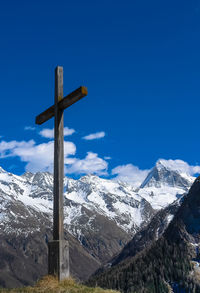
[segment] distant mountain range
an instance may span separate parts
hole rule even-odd
[[[92,175],[88,175],[76,180],[65,178],[64,207],[64,215],[65,235],[70,243],[70,265],[72,274],[77,278],[85,280],[98,269],[104,270],[103,266],[112,266],[133,256],[146,247],[151,245],[152,241],[161,237],[167,227],[172,220],[185,194],[187,194],[195,178],[183,172],[167,161],[160,160],[137,189],[126,183],[103,179]],[[53,176],[49,173],[29,173],[19,176],[9,173],[0,168],[0,287],[14,287],[32,284],[43,275],[47,273],[47,243],[52,237],[53,193]]]

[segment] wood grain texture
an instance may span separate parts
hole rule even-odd
[[[65,97],[66,98],[61,99],[59,103],[58,104],[58,108],[62,110],[66,109],[67,108],[81,99],[86,96],[88,92],[86,87],[82,86],[80,87]],[[39,125],[40,125],[52,118],[54,115],[55,110],[55,106],[53,105],[43,112],[36,117],[35,123]]]
[[[55,113],[54,136],[54,210],[53,233],[53,240],[64,240],[63,220],[63,189],[64,167],[64,140],[63,131],[64,127],[63,114],[63,110],[59,109],[58,104],[63,98],[63,68],[58,66],[55,70]]]
[[[63,189],[64,171],[64,122],[63,118],[64,114],[64,110],[82,98],[87,95],[87,88],[82,86],[68,95],[63,99],[63,67],[58,66],[55,70],[55,104],[46,110],[36,117],[35,123],[40,125],[47,121],[54,116],[55,119],[54,124],[54,189],[53,193],[54,197],[53,206],[53,240],[51,244],[49,241],[49,273],[57,276],[59,280],[66,279],[64,278],[69,277],[69,251],[68,242],[64,240],[64,227],[63,223],[64,218],[63,211]]]

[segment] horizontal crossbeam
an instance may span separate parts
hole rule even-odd
[[[80,87],[65,97],[58,103],[58,106],[60,110],[63,110],[67,108],[79,100],[87,95],[87,88],[83,86]],[[54,105],[52,106],[37,116],[35,120],[35,123],[40,125],[52,118],[54,115]]]

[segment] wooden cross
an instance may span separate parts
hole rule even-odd
[[[69,247],[68,243],[64,238],[63,213],[63,189],[64,167],[64,142],[63,127],[64,129],[63,114],[64,110],[82,98],[87,95],[87,88],[82,86],[65,97],[63,99],[63,67],[58,66],[55,70],[55,104],[42,113],[36,117],[35,123],[40,125],[47,121],[54,116],[55,117],[54,134],[54,186],[53,217],[53,241],[49,242],[48,261],[48,273],[57,276],[60,281],[68,277],[69,277]]]

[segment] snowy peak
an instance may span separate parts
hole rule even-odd
[[[131,185],[126,184],[122,184],[111,180],[103,179],[96,176],[87,175],[82,177],[78,180],[74,180],[68,179],[65,197],[72,202],[77,203],[75,204],[83,206],[89,210],[95,212],[112,220],[116,222],[117,225],[126,231],[133,232],[143,223],[147,221],[152,216],[153,212],[151,205],[143,198],[135,193]]]
[[[166,185],[172,187],[177,187],[182,188],[186,190],[188,190],[188,186],[191,186],[195,178],[189,175],[189,166],[184,162],[180,160],[160,160],[158,161],[157,161],[156,165],[150,172],[144,181],[141,185],[141,188],[148,187],[154,187],[159,188]]]
[[[32,180],[32,179],[34,176],[34,174],[30,172],[26,172],[22,175],[21,176],[21,177],[27,180]]]
[[[33,178],[32,183],[35,184],[39,185],[41,187],[45,187],[51,185],[53,185],[53,175],[47,172],[36,172],[38,173],[34,174]]]
[[[186,173],[182,161],[171,161],[159,160],[154,168],[150,172],[140,188],[136,191],[133,186],[127,183],[102,178],[92,175],[86,175],[77,180],[72,179],[65,177],[64,182],[64,210],[66,222],[69,230],[74,236],[79,225],[82,230],[81,224],[87,210],[88,215],[98,215],[114,222],[121,229],[133,235],[142,226],[149,222],[156,211],[164,208],[181,197],[187,192],[193,182],[194,178],[189,175],[189,169]],[[23,203],[26,207],[52,215],[53,199],[53,175],[47,172],[27,173],[21,176],[12,174],[0,169],[0,196],[5,200]]]

